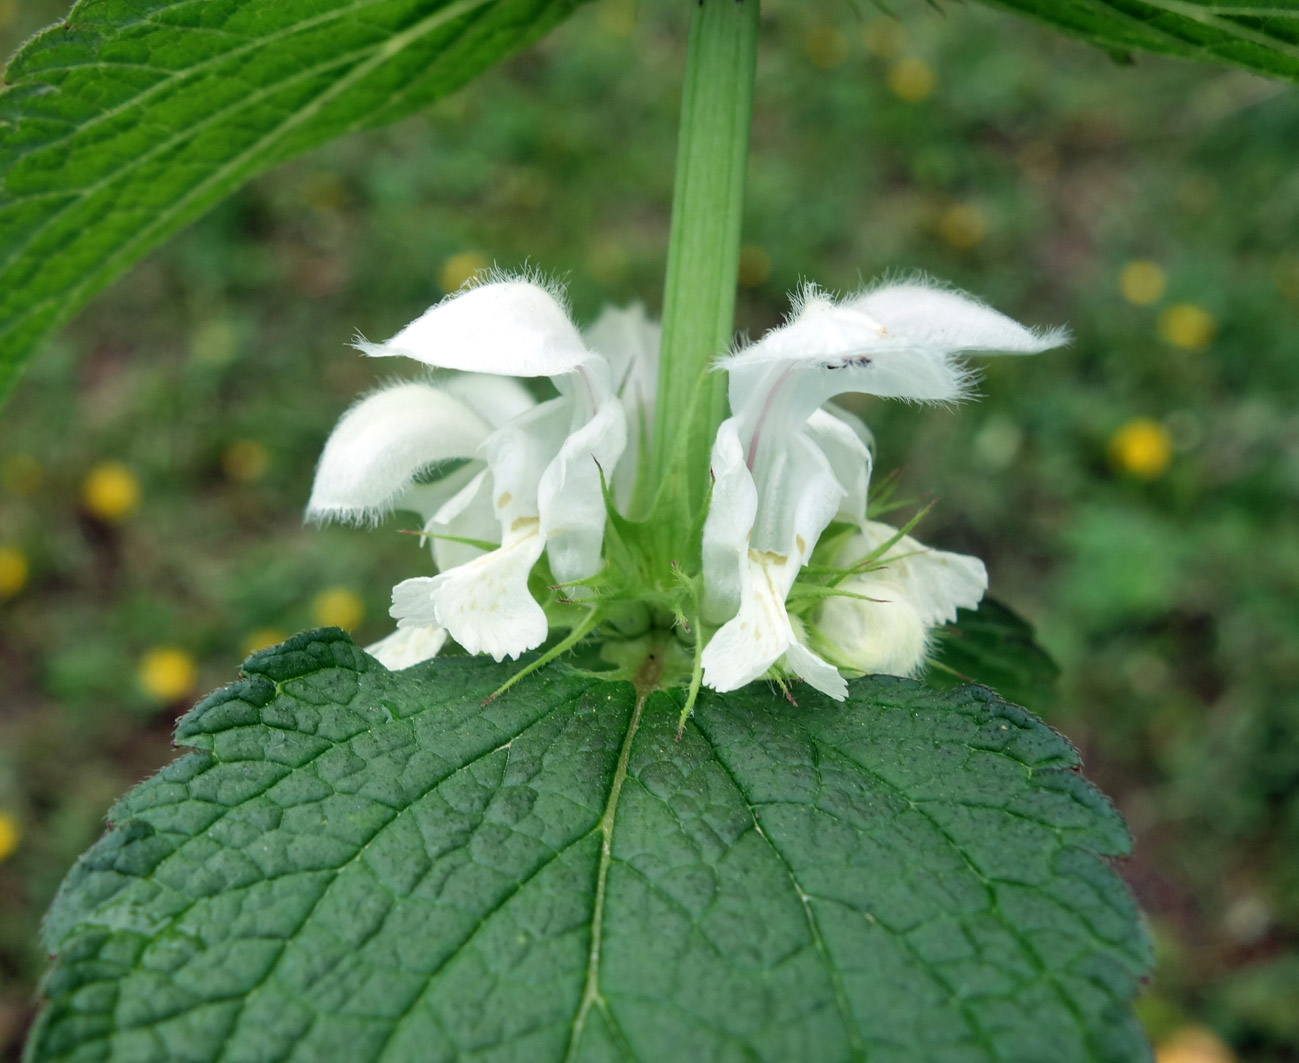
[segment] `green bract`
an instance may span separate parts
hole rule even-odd
[[[112,829],[69,874],[45,928],[55,961],[27,1059],[48,1060],[595,1060],[1138,1060],[1147,1052],[1127,1006],[1149,957],[1131,900],[1105,858],[1125,854],[1128,835],[1114,811],[1077,773],[1077,754],[1058,734],[981,687],[939,693],[903,679],[855,680],[843,705],[808,692],[797,708],[763,685],[722,697],[706,693],[677,743],[678,698],[551,664],[486,706],[481,703],[512,671],[482,659],[446,658],[398,674],[385,671],[335,629],[307,633],[247,661],[243,680],[212,695],[182,720],[177,738],[195,750],[132,792],[112,811]]]

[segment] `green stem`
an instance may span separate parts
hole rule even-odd
[[[681,536],[673,545],[678,557],[686,544],[685,536],[704,503],[708,488],[708,460],[713,437],[726,412],[725,377],[707,371],[712,359],[729,348],[732,341],[743,202],[757,47],[759,0],[694,0],[684,86],[663,312],[663,331],[655,419],[653,475],[656,496],[677,507]]]

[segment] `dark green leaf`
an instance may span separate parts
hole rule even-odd
[[[988,686],[1008,700],[1040,710],[1049,707],[1054,701],[1059,669],[1048,653],[1037,643],[1031,626],[1017,614],[996,600],[984,598],[976,611],[958,610],[958,622],[939,631],[926,681],[939,689],[947,689],[962,682],[974,682]]]
[[[1136,49],[1239,66],[1267,76],[1299,81],[1299,4],[1294,0],[982,0],[992,6],[1016,12],[1093,43],[1120,57]]]
[[[1128,1005],[1149,957],[1131,900],[1106,859],[1126,852],[1128,836],[1115,811],[1076,772],[1076,754],[1055,732],[979,687],[940,693],[902,679],[859,680],[845,705],[801,692],[797,707],[760,684],[737,695],[703,697],[682,741],[674,741],[678,701],[658,691],[639,703],[632,687],[549,665],[485,707],[481,701],[512,669],[465,657],[389,674],[335,630],[305,634],[249,660],[246,679],[212,696],[183,719],[178,738],[196,750],[132,792],[112,813],[113,830],[76,865],[45,926],[55,963],[43,986],[48,1000],[29,1043],[29,1060],[242,1061],[632,1060],[1129,1061],[1148,1055]]]
[[[32,346],[129,264],[258,172],[342,133],[394,120],[461,85],[498,58],[529,43],[583,0],[81,0],[66,19],[34,38],[10,61],[0,99],[0,396],[6,395]]]

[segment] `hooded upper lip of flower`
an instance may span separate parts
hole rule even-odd
[[[923,278],[878,286],[837,301],[810,284],[796,297],[788,322],[718,364],[728,372],[732,416],[720,426],[712,454],[713,493],[704,529],[703,554],[706,614],[723,624],[703,651],[704,682],[718,691],[732,690],[764,675],[777,662],[834,698],[846,697],[846,684],[835,668],[803,646],[785,609],[785,597],[827,525],[837,517],[863,526],[870,464],[869,439],[857,421],[825,403],[837,393],[856,392],[920,402],[955,402],[967,395],[973,376],[956,357],[965,352],[1037,353],[1067,341],[1065,330],[1033,331],[963,293],[934,285]]]
[[[466,544],[435,537],[433,548],[440,575],[407,580],[394,589],[393,613],[400,628],[445,629],[470,652],[490,652],[498,661],[540,645],[547,633],[545,613],[528,591],[528,574],[545,549],[554,579],[564,585],[599,571],[606,514],[600,470],[614,471],[625,448],[628,419],[618,393],[629,379],[639,379],[636,363],[656,341],[641,311],[620,311],[591,330],[602,343],[623,340],[609,358],[592,350],[572,322],[558,290],[535,279],[494,275],[438,303],[383,344],[356,343],[369,356],[406,356],[438,369],[464,371],[436,384],[408,383],[386,388],[361,401],[342,418],[323,451],[307,512],[308,519],[375,520],[394,507],[421,513],[427,533],[501,542],[486,554]],[[549,376],[560,394],[538,404],[513,377]],[[441,640],[431,635],[413,642],[406,637],[394,653],[400,667],[414,662],[412,645],[435,652]],[[419,474],[441,462],[468,458],[465,466],[432,483],[418,483]]]

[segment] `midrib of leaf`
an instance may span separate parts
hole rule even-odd
[[[173,218],[181,217],[194,200],[234,176],[247,164],[289,132],[318,113],[324,105],[422,37],[456,19],[488,4],[492,0],[458,0],[383,42],[371,57],[359,63],[312,100],[296,110],[246,149],[223,164],[155,215],[155,220],[99,262],[99,266],[72,289],[49,295],[30,305],[14,318],[6,331],[11,333],[53,302],[65,301],[76,307],[97,288],[103,278],[110,277],[141,254],[160,231],[167,231]],[[20,254],[47,227],[88,195],[111,183],[111,179],[76,195],[36,231],[14,254]],[[263,96],[250,96],[228,111],[204,120],[204,124],[238,110]],[[278,82],[273,91],[277,91],[305,75],[299,71],[292,77]],[[126,168],[115,171],[114,178],[144,161],[144,156]],[[179,140],[189,139],[197,128],[191,126]],[[5,267],[13,262],[12,254]]]
[[[592,1006],[598,1006],[609,1024],[611,1035],[622,1041],[624,1049],[630,1054],[629,1048],[599,989],[603,923],[609,870],[612,862],[612,843],[618,805],[623,784],[627,776],[633,742],[640,725],[646,701],[656,689],[661,667],[661,656],[655,652],[647,659],[636,682],[637,700],[619,754],[606,805],[597,827],[602,837],[591,923],[591,938],[583,994],[573,1020],[565,1056],[566,1061],[575,1057]]]
[[[1144,0],[1152,7],[1193,20],[1221,31],[1226,34],[1240,38],[1292,57],[1299,58],[1299,47],[1271,35],[1260,33],[1252,28],[1233,19],[1225,20],[1219,16],[1229,14],[1240,15],[1240,11],[1209,11],[1197,5],[1186,3],[1181,0]],[[1291,11],[1289,17],[1299,17],[1299,11]]]

